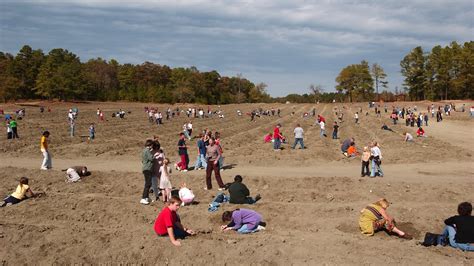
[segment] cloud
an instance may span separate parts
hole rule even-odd
[[[472,1],[410,0],[391,1],[387,0],[324,0],[318,1],[296,0],[291,1],[251,0],[232,1],[228,0],[173,0],[156,1],[148,0],[123,1],[109,0],[82,0],[60,1],[49,0],[29,1],[20,0],[14,1],[2,1],[0,15],[0,49],[14,53],[25,43],[46,50],[56,47],[64,47],[80,55],[83,60],[93,57],[115,58],[122,62],[140,63],[147,60],[172,66],[187,66],[194,65],[203,70],[217,70],[222,73],[232,74],[241,73],[253,78],[255,82],[263,81],[269,85],[269,91],[276,96],[293,92],[304,92],[310,83],[322,83],[329,88],[334,86],[334,80],[341,68],[365,59],[385,66],[393,86],[400,85],[399,61],[412,48],[420,45],[428,49],[437,44],[445,45],[452,41],[464,42],[472,39],[474,30],[473,24],[474,10]]]

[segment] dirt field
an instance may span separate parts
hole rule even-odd
[[[46,197],[26,200],[17,205],[0,209],[0,261],[4,264],[134,263],[183,265],[226,264],[234,265],[373,264],[474,265],[474,254],[445,247],[426,248],[416,244],[428,232],[441,232],[444,219],[456,213],[457,204],[463,201],[474,202],[474,166],[473,162],[474,120],[469,118],[468,112],[454,112],[439,124],[430,116],[429,127],[424,127],[428,137],[404,144],[402,133],[406,130],[416,136],[415,128],[405,127],[404,122],[392,126],[388,113],[382,109],[382,118],[377,118],[372,109],[366,117],[367,104],[272,105],[264,104],[221,105],[225,118],[192,119],[195,133],[205,128],[221,132],[225,158],[224,182],[231,182],[236,174],[242,175],[253,196],[259,192],[264,198],[253,206],[225,205],[213,214],[207,211],[208,204],[217,193],[217,186],[213,180],[214,190],[204,191],[205,171],[173,172],[171,182],[175,187],[184,181],[193,189],[200,204],[181,208],[179,212],[184,225],[206,233],[182,241],[182,247],[173,247],[167,238],[159,238],[154,234],[153,223],[164,203],[155,202],[148,206],[139,205],[143,183],[140,154],[146,137],[158,136],[168,158],[174,163],[178,158],[176,149],[177,135],[188,118],[183,113],[159,127],[148,122],[144,106],[156,106],[163,112],[167,105],[120,103],[43,104],[52,108],[52,112],[41,114],[35,102],[26,107],[26,117],[18,123],[20,139],[9,141],[3,136],[0,141],[0,195],[5,196],[13,192],[20,176],[28,176],[33,191],[45,191]],[[386,197],[392,204],[388,212],[396,218],[401,228],[414,235],[414,240],[401,240],[381,232],[372,237],[360,235],[357,221],[360,209],[381,197]],[[385,176],[376,178],[360,177],[360,158],[346,159],[340,152],[340,142],[351,136],[355,137],[358,151],[371,140],[377,140],[381,146]],[[246,206],[261,213],[268,225],[265,231],[249,235],[238,235],[233,232],[221,233],[219,229],[221,212]],[[264,134],[271,132],[275,123],[281,123],[283,132],[293,143],[293,127],[300,122],[305,131],[306,150],[291,150],[285,143],[281,152],[274,152],[270,144],[263,144]],[[40,171],[42,156],[38,145],[43,129],[51,132],[50,145],[53,161],[53,171]],[[93,174],[78,183],[67,184],[61,168],[86,164]],[[251,123],[248,115],[236,116],[237,108],[245,113],[259,107],[264,109],[281,108],[283,116],[262,117]],[[314,106],[327,120],[328,138],[322,139],[313,118],[302,119],[303,112],[309,112]],[[344,107],[345,119],[340,128],[340,140],[330,139],[334,118],[334,107]],[[67,110],[75,105],[80,110],[74,139],[68,136]],[[90,142],[78,135],[86,135],[90,122],[96,123],[96,140]],[[414,103],[396,103],[397,106],[417,106],[423,113],[430,102]],[[188,142],[191,164],[195,164],[196,150],[195,140]],[[130,112],[124,119],[112,118],[110,114],[120,108]],[[104,111],[108,122],[99,122],[95,113],[98,106]],[[364,110],[359,124],[354,124],[352,116],[361,106]],[[17,105],[0,105],[7,113],[22,107]],[[393,129],[394,133],[379,129],[384,122]],[[466,102],[467,109],[474,103]],[[464,102],[455,102],[459,108]],[[178,105],[182,109],[189,105]]]

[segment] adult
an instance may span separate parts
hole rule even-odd
[[[142,170],[144,177],[144,181],[145,181],[142,195],[142,199],[140,201],[141,204],[147,205],[150,203],[149,200],[149,193],[152,183],[152,177],[153,159],[152,150],[154,141],[150,139],[149,139],[145,141],[145,146],[142,152]]]
[[[184,172],[187,172],[188,164],[189,160],[185,138],[185,134],[183,132],[179,134],[179,138],[177,146],[178,146],[178,154],[180,157],[181,161],[175,165],[176,170],[180,170]]]
[[[260,200],[261,198],[260,194],[257,194],[255,198],[250,197],[250,194],[249,190],[246,185],[242,183],[242,176],[238,175],[237,174],[234,178],[234,182],[230,184],[229,188],[228,188],[230,199],[229,198],[229,203],[236,204],[253,204]]]
[[[299,123],[295,126],[294,133],[295,141],[292,147],[292,149],[295,149],[296,146],[299,142],[301,149],[305,149],[303,139],[304,135],[304,131],[302,127],[301,127]]]
[[[207,164],[206,173],[206,190],[211,190],[212,188],[212,184],[211,179],[212,171],[214,171],[216,180],[219,186],[219,190],[223,190],[224,189],[224,185],[220,175],[219,166],[219,160],[220,156],[221,156],[219,147],[215,144],[215,140],[212,136],[209,140],[209,145],[207,146],[206,153]]]
[[[206,148],[204,140],[204,136],[201,132],[199,135],[199,140],[198,138],[197,145],[198,153],[194,167],[195,170],[205,169],[207,168],[207,164],[205,156],[206,156]]]
[[[48,131],[44,131],[41,138],[40,143],[40,149],[42,153],[44,158],[41,166],[41,170],[47,170],[52,168],[52,162],[51,155],[49,151],[48,139],[50,135],[50,132]]]
[[[183,239],[187,237],[195,234],[193,230],[187,228],[182,225],[180,218],[177,212],[179,209],[182,202],[178,197],[172,196],[169,201],[167,206],[165,206],[159,214],[155,221],[154,226],[154,230],[157,235],[162,236],[168,236],[172,244],[176,246],[181,246],[179,239]]]
[[[280,130],[281,124],[277,124],[274,129],[273,134],[273,141],[274,139],[273,145],[274,151],[280,151],[281,147],[281,142],[283,138],[280,132]]]
[[[382,154],[377,142],[375,141],[374,141],[371,148],[372,165],[371,171],[371,175],[369,176],[373,177],[378,176],[383,177],[384,174],[383,173],[381,166],[382,160],[381,162],[382,156]]]
[[[355,142],[355,138],[351,137],[353,138],[351,138],[344,140],[341,146],[341,151],[344,155],[345,152],[346,154],[349,147],[350,147],[351,143]]]
[[[448,244],[454,248],[458,248],[465,251],[474,251],[474,216],[472,216],[472,204],[468,202],[463,202],[458,205],[458,215],[453,216],[449,218],[444,221],[446,225],[441,235],[439,243],[444,245]]]

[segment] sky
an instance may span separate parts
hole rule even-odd
[[[326,92],[334,91],[336,77],[345,66],[367,60],[369,64],[377,63],[385,69],[390,90],[403,87],[403,78],[400,72],[400,62],[407,53],[416,46],[422,46],[427,52],[435,45],[447,46],[452,40],[461,43],[474,40],[474,0],[322,0],[318,1],[302,0],[193,0],[164,0],[160,1],[144,0],[41,0],[35,1],[13,0],[0,0],[0,51],[16,54],[23,45],[28,44],[34,49],[41,49],[46,53],[55,48],[64,48],[78,55],[83,62],[93,58],[115,59],[122,63],[138,64],[148,61],[173,67],[184,67],[195,66],[201,71],[217,70],[221,75],[232,76],[242,75],[256,84],[262,82],[268,85],[267,90],[272,96],[282,96],[292,93],[308,93],[310,84],[321,85]]]

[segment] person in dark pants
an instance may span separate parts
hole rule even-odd
[[[19,138],[17,131],[17,123],[15,119],[13,118],[11,118],[10,123],[10,127],[12,131],[12,137],[13,139],[18,138]]]
[[[230,197],[230,198],[229,202],[233,204],[253,204],[260,200],[261,198],[260,194],[257,194],[255,198],[250,197],[250,193],[249,190],[246,185],[242,183],[242,176],[238,175],[237,174],[234,178],[234,182],[230,184],[228,189]]]
[[[208,190],[212,189],[211,177],[212,171],[214,171],[216,179],[217,182],[219,186],[219,190],[221,191],[224,189],[224,185],[220,175],[219,168],[219,159],[221,155],[220,150],[218,145],[215,145],[215,140],[212,136],[209,140],[209,145],[207,146],[206,155],[207,162],[206,175],[206,188],[204,189]]]
[[[148,205],[149,203],[148,195],[152,184],[152,176],[153,160],[153,156],[152,152],[154,141],[150,139],[148,139],[145,144],[145,147],[142,153],[142,171],[144,175],[145,182],[143,191],[142,198],[140,201],[141,204]]]

